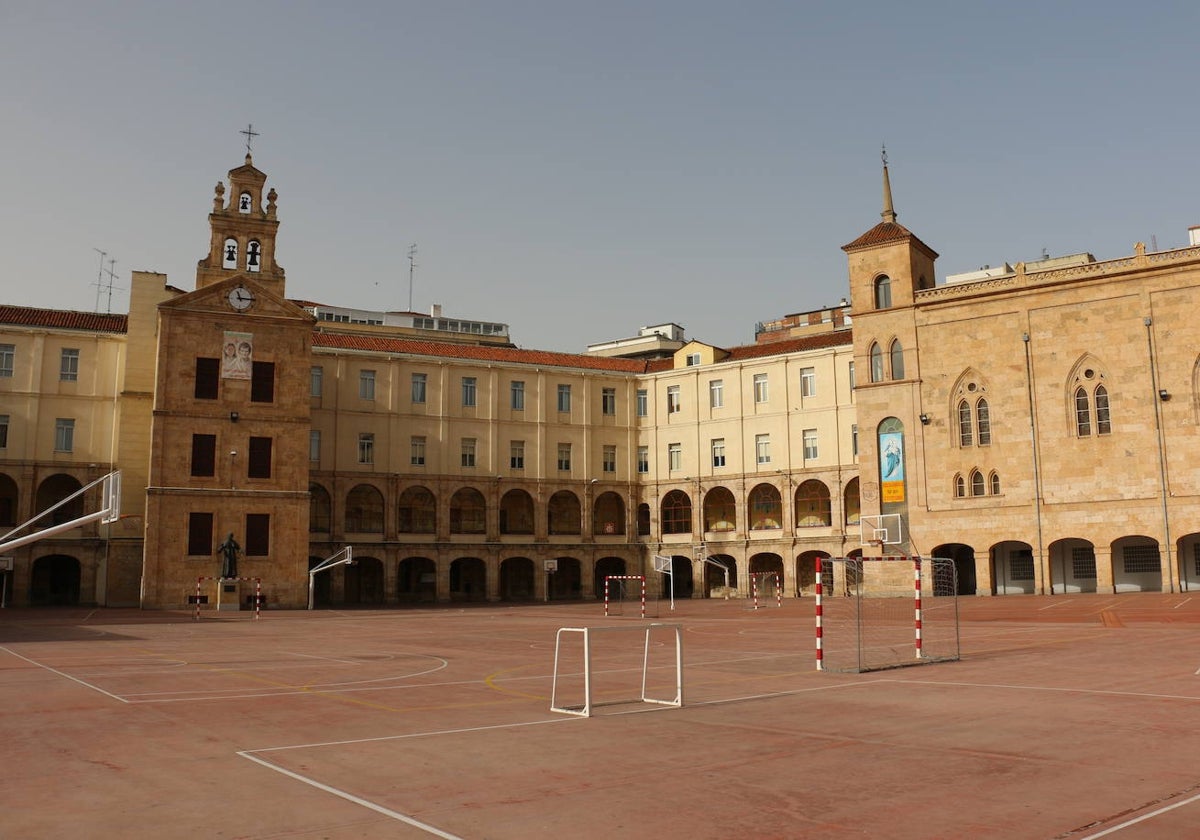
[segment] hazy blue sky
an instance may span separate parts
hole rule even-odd
[[[449,315],[506,322],[522,347],[573,351],[668,320],[684,325],[690,337],[726,346],[753,342],[754,322],[835,303],[847,293],[844,245],[880,220],[880,144],[887,143],[898,219],[939,253],[938,276],[1087,249],[1103,260],[1130,253],[1136,240],[1178,248],[1199,219],[1199,3],[1035,2],[974,3],[640,2],[54,2],[0,0],[2,303],[93,310],[100,248],[114,257],[121,287],[132,269],[163,271],[178,288],[193,289],[196,262],[206,254],[213,185],[243,161],[245,125],[255,125],[254,161],[279,193],[278,259],[287,271],[288,296],[372,309],[408,308],[408,245],[419,245],[414,309],[440,303]],[[127,292],[116,293],[112,311],[126,311]]]

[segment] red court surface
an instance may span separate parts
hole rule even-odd
[[[0,838],[689,838],[1117,838],[1127,840],[1200,836],[1200,761],[1194,724],[1200,711],[1200,598],[1185,594],[960,599],[962,660],[859,674],[815,671],[812,600],[787,600],[781,609],[746,610],[742,601],[685,601],[653,620],[681,625],[685,705],[602,705],[590,719],[550,711],[556,630],[562,627],[631,627],[631,631],[596,634],[592,665],[601,700],[639,682],[644,622],[636,616],[604,617],[602,604],[586,603],[348,612],[207,614],[197,623],[190,614],[105,610],[6,610],[0,613],[0,725],[7,777],[0,791]],[[649,688],[673,692],[673,642],[655,632]],[[581,652],[564,645],[559,691],[581,693]]]

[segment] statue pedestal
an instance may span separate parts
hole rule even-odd
[[[237,611],[241,609],[240,582],[235,579],[220,579],[218,582],[217,611]]]

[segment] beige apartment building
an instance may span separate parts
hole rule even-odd
[[[115,467],[123,473],[122,519],[108,525],[89,525],[7,552],[0,571],[6,603],[186,606],[199,585],[208,601],[245,607],[260,584],[268,607],[304,607],[313,565],[351,546],[356,562],[313,577],[317,604],[361,605],[600,598],[608,575],[645,575],[652,595],[666,586],[653,558],[670,558],[676,597],[748,594],[754,575],[775,573],[788,597],[811,590],[816,559],[863,554],[860,515],[892,514],[903,524],[900,542],[864,551],[953,557],[961,593],[1174,590],[1196,586],[1200,528],[1190,472],[1200,408],[1200,348],[1188,313],[1199,296],[1200,247],[1100,262],[1082,256],[935,282],[935,253],[896,221],[885,169],[883,221],[848,245],[850,303],[765,322],[751,345],[723,349],[655,328],[626,357],[612,341],[592,355],[515,349],[503,325],[405,313],[369,313],[290,299],[275,253],[278,196],[248,158],[213,193],[209,245],[191,292],[172,287],[163,275],[134,272],[127,317],[0,306],[0,528],[21,524]],[[218,583],[221,545],[231,534],[239,545],[237,580]],[[66,520],[99,502],[91,491],[34,524]]]

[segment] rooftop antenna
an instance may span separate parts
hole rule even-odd
[[[109,267],[105,273],[109,277],[106,285],[107,293],[107,298],[106,313],[111,314],[111,308],[112,294],[114,287],[114,282],[117,276],[113,268],[117,260],[115,258],[109,260]],[[117,290],[123,290],[119,286]]]
[[[1151,239],[1151,251],[1154,252],[1158,251],[1157,239],[1155,234],[1152,234]]]
[[[94,285],[97,287],[97,294],[95,306],[95,311],[99,313],[100,298],[101,290],[103,286],[104,266],[105,257],[107,256],[107,252],[97,248],[93,248],[99,255],[99,267],[97,280]]]
[[[417,244],[413,242],[408,251],[408,257],[410,265],[409,272],[409,290],[408,311],[413,312],[413,286],[415,271],[417,265],[416,261],[417,249]]]

